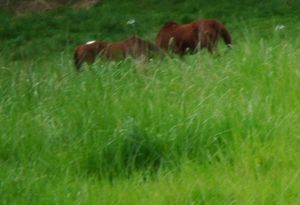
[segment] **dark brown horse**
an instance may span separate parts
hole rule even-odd
[[[109,42],[94,41],[86,43],[87,44],[80,45],[75,49],[74,58],[75,66],[77,70],[80,70],[81,65],[85,62],[91,65],[95,60],[97,56],[98,56],[104,59],[111,60],[120,60],[124,59],[128,57],[137,58],[144,57],[148,58],[160,52],[160,49],[153,43],[149,41],[144,40],[138,37],[134,36],[124,40],[116,42]]]
[[[211,54],[216,49],[217,43],[219,38],[222,37],[225,43],[229,47],[231,47],[231,35],[222,23],[216,20],[210,19],[205,19],[203,20],[195,21],[191,23],[185,24],[179,24],[175,22],[171,21],[164,24],[157,35],[156,40],[156,45],[165,51],[171,51],[177,54],[182,55],[188,52],[192,53],[196,52],[200,49],[207,48]]]

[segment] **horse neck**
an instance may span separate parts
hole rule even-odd
[[[106,47],[107,47],[108,44],[103,42],[98,42],[96,48],[96,52],[99,53]]]

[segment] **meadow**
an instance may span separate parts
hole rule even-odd
[[[297,205],[300,200],[300,66],[300,30],[299,3],[292,1],[292,7],[279,0],[265,3],[255,0],[248,0],[243,5],[234,0],[230,1],[213,0],[208,4],[203,1],[161,1],[153,0],[141,1],[124,1],[111,0],[89,10],[76,11],[66,8],[46,13],[39,13],[18,17],[8,11],[1,11],[0,47],[0,204],[111,204],[115,205],[154,204],[186,205],[223,204],[285,204]],[[136,34],[148,39],[154,39],[156,32],[165,21],[173,19],[179,22],[187,22],[199,18],[218,18],[225,22],[233,37],[233,48],[228,52],[222,41],[218,43],[221,56],[212,56],[205,50],[194,55],[187,55],[182,59],[174,56],[142,62],[130,59],[119,62],[99,62],[79,73],[75,72],[72,56],[75,45],[94,39],[115,40]],[[135,25],[127,25],[127,20],[135,19]]]

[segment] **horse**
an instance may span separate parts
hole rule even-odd
[[[156,45],[166,52],[171,51],[182,56],[187,53],[194,53],[199,51],[200,49],[207,48],[211,54],[215,51],[217,44],[219,38],[222,37],[226,45],[230,48],[232,43],[231,36],[229,32],[226,28],[220,21],[212,19],[204,19],[185,24],[179,24],[173,21],[169,21],[165,23],[159,31],[156,37]]]
[[[106,42],[98,41],[90,41],[88,42],[80,45],[75,48],[74,57],[74,62],[76,70],[80,70],[81,65],[85,62],[90,65],[91,64],[95,61],[96,57],[102,53],[104,48],[108,45],[107,44]]]
[[[94,41],[81,45],[77,46],[74,53],[74,60],[76,69],[80,71],[81,64],[85,62],[91,65],[95,60],[98,55],[101,59],[111,60],[116,60],[114,61],[122,60],[128,57],[131,57],[136,59],[144,57],[148,58],[153,57],[156,53],[160,53],[160,49],[156,45],[156,44],[150,41],[144,40],[138,37],[134,36],[124,40],[113,42]]]

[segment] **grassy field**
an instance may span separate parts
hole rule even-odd
[[[241,5],[238,1],[213,1],[208,5],[203,1],[168,1],[162,2],[157,0],[120,2],[112,0],[88,11],[75,11],[65,8],[55,11],[18,17],[6,11],[0,11],[0,17],[3,21],[0,31],[0,204],[111,204],[115,205],[154,204],[165,205],[244,204],[300,204],[300,66],[300,32],[299,3],[294,1],[291,7],[279,0],[272,3],[261,3],[255,0],[250,0]],[[213,57],[205,51],[184,58],[168,57],[144,63],[129,59],[121,62],[96,63],[88,70],[76,74],[72,60],[72,51],[77,44],[94,39],[114,40],[126,37],[135,33],[147,39],[153,39],[157,30],[163,22],[172,19],[182,22],[205,17],[222,19],[232,33],[234,47],[229,53],[221,41],[219,47],[221,57]],[[131,19],[136,19],[136,25],[132,27],[125,23]],[[117,6],[121,12],[111,14]],[[144,14],[147,9],[153,11],[148,15]]]

